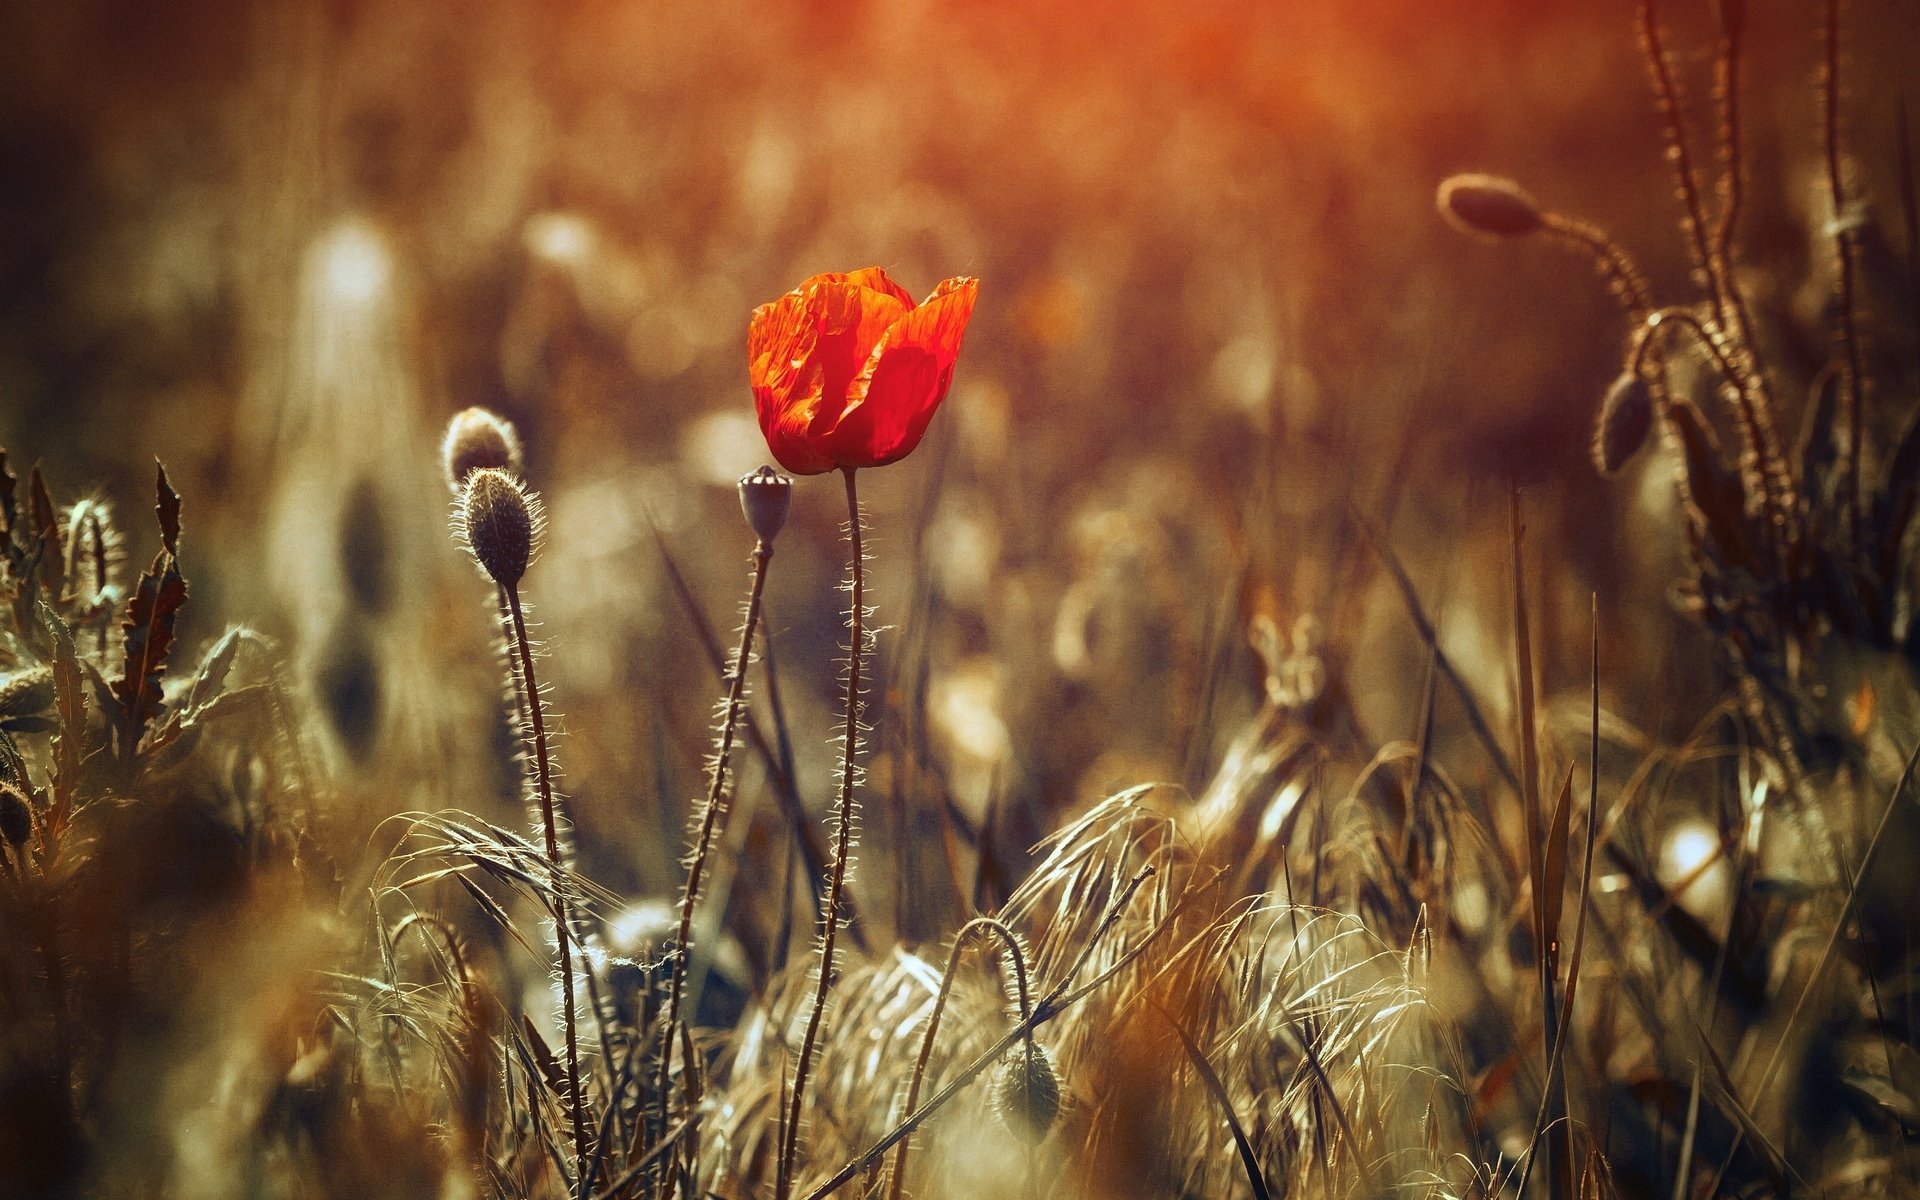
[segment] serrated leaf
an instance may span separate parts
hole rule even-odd
[[[204,656],[191,687],[184,707],[189,721],[194,720],[202,709],[220,695],[246,631],[243,627],[235,626],[230,628]]]
[[[30,473],[29,488],[29,517],[30,531],[38,541],[39,568],[50,595],[58,597],[61,593],[64,558],[59,529],[58,514],[40,467],[36,464]]]
[[[156,490],[156,512],[164,545],[169,555],[177,556],[180,531],[181,500],[169,483],[164,466],[156,460],[157,477]]]
[[[162,707],[161,679],[174,638],[177,615],[188,594],[186,584],[171,553],[162,551],[141,579],[122,619],[124,657],[122,673],[111,688],[121,710],[122,759],[130,762],[149,723]]]

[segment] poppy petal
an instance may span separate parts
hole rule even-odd
[[[834,465],[811,446],[806,430],[821,401],[822,373],[814,354],[819,327],[803,293],[797,290],[753,311],[748,334],[749,376],[759,422],[771,451],[783,467],[800,475],[828,471]]]
[[[917,446],[948,389],[966,327],[977,296],[977,280],[962,277],[945,281],[923,305],[901,317],[885,331],[850,390],[850,401],[838,419],[818,435],[818,446],[837,462],[866,466],[884,465],[904,457]]]
[[[911,302],[888,292],[875,290],[847,278],[816,283],[806,289],[805,302],[815,328],[810,356],[821,375],[819,402],[810,415],[807,432],[817,436],[837,423],[853,396],[853,387],[883,335],[912,308]]]

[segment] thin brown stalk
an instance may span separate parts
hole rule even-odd
[[[1864,369],[1856,324],[1854,234],[1848,211],[1842,156],[1839,108],[1840,88],[1840,0],[1824,0],[1822,14],[1824,55],[1819,88],[1823,155],[1831,212],[1830,224],[1835,250],[1835,316],[1841,375],[1843,414],[1848,430],[1848,449],[1840,496],[1848,506],[1848,529],[1854,544],[1859,545],[1863,503],[1862,486],[1864,441],[1863,382]]]
[[[1699,284],[1708,291],[1718,328],[1725,329],[1728,322],[1724,298],[1725,288],[1710,244],[1702,197],[1687,136],[1683,106],[1678,86],[1665,52],[1653,0],[1641,0],[1640,21],[1643,49],[1668,139],[1676,189],[1682,203],[1682,222]]]
[[[1713,259],[1724,284],[1734,325],[1731,331],[1753,379],[1763,387],[1766,376],[1745,295],[1733,266],[1733,249],[1744,200],[1744,174],[1740,88],[1744,30],[1744,19],[1724,28],[1716,63],[1715,91],[1720,113],[1720,185],[1722,204],[1712,243]]]
[[[1509,511],[1513,569],[1514,629],[1519,700],[1518,715],[1519,768],[1528,864],[1532,895],[1532,927],[1542,1008],[1543,1048],[1546,1054],[1546,1094],[1552,1097],[1553,1054],[1559,1037],[1555,971],[1557,924],[1549,915],[1557,910],[1557,895],[1549,898],[1548,887],[1559,887],[1559,880],[1550,880],[1545,857],[1545,832],[1542,827],[1533,658],[1524,572],[1523,529],[1517,485],[1509,484]],[[1548,1173],[1555,1200],[1571,1197],[1571,1146],[1562,1127],[1561,1136],[1548,1141]],[[1548,1111],[1548,1125],[1565,1114]]]
[[[1628,252],[1599,228],[1587,222],[1560,213],[1549,212],[1541,214],[1545,229],[1590,256],[1631,320],[1639,321],[1653,308],[1649,288]]]
[[[566,1043],[567,1078],[576,1179],[584,1163],[587,1140],[579,1068],[571,949],[572,933],[565,893],[565,872],[559,848],[547,734],[529,639],[526,631],[523,608],[516,588],[506,590],[534,742],[533,751],[537,790],[551,879],[550,900],[556,927]]]
[[[864,654],[864,554],[855,469],[843,468],[849,520],[850,563],[849,656],[844,705],[845,711],[839,791],[834,813],[835,829],[821,932],[817,983],[796,1066],[786,1122],[785,1138],[776,1173],[777,1200],[786,1200],[791,1193],[793,1160],[797,1149],[799,1120],[803,1109],[805,1089],[832,978],[835,945],[840,917],[840,902],[848,867],[853,821],[853,799],[861,701],[860,689]]]
[[[731,670],[717,749],[710,773],[708,791],[700,811],[698,829],[682,896],[667,1003],[663,1011],[663,1033],[656,1086],[655,1119],[659,1129],[666,1129],[676,1027],[679,1023],[691,950],[692,923],[711,846],[727,811],[726,789],[735,734],[744,705],[746,680],[772,546],[760,539],[754,551],[748,604]]]

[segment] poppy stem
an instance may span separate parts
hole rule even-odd
[[[679,1023],[692,948],[692,922],[710,849],[727,812],[727,789],[731,754],[740,717],[744,711],[747,671],[760,612],[767,567],[774,550],[767,540],[759,540],[754,551],[749,599],[738,645],[729,674],[717,753],[712,765],[707,796],[700,812],[698,829],[680,909],[667,1004],[665,1010],[656,1092],[655,1124],[663,1132],[667,1126],[676,1027]],[[662,1193],[672,1172],[668,1170],[661,1175]]]
[[[849,649],[840,785],[834,816],[834,836],[820,940],[818,980],[796,1067],[776,1175],[777,1200],[788,1200],[805,1088],[831,981],[842,888],[846,878],[851,841],[853,796],[861,701],[860,691],[864,653],[863,566],[862,526],[853,467],[843,469],[849,515],[850,568]]]
[[[517,587],[505,587],[522,680],[525,687],[533,739],[533,762],[551,883],[550,906],[555,920],[564,1028],[567,1096],[577,1179],[586,1161],[587,1139],[579,1063],[571,948],[572,932],[567,899],[564,862],[559,849],[547,736],[532,652]]]

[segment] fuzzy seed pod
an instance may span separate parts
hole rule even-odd
[[[1441,184],[1437,198],[1440,211],[1449,221],[1464,230],[1502,237],[1524,237],[1544,227],[1544,219],[1537,202],[1517,184],[1505,178],[1481,174],[1464,174],[1451,177]]]
[[[992,1106],[1014,1134],[1030,1144],[1037,1145],[1045,1139],[1061,1113],[1062,1095],[1059,1080],[1047,1050],[1035,1043],[1030,1058],[1025,1046],[1017,1046],[1008,1053],[997,1070],[992,1087]]]
[[[0,837],[4,837],[8,845],[17,850],[33,836],[34,818],[30,804],[20,790],[11,783],[0,783]]]
[[[528,568],[543,523],[538,498],[503,469],[485,468],[473,471],[466,480],[456,512],[456,529],[485,573],[498,584],[509,589],[516,588]]]
[[[772,467],[764,465],[739,481],[738,488],[741,506],[749,525],[760,542],[770,546],[785,524],[791,505],[792,481],[776,472]]]
[[[1591,447],[1593,460],[1601,475],[1610,477],[1619,472],[1644,444],[1653,425],[1654,409],[1650,388],[1638,372],[1629,371],[1622,374],[1610,387],[1600,408]]]
[[[57,697],[52,669],[43,666],[30,668],[7,676],[0,680],[0,719],[34,716],[51,709]]]
[[[458,493],[471,473],[477,470],[490,468],[503,470],[516,477],[523,474],[523,453],[519,437],[512,423],[490,410],[480,407],[470,407],[456,414],[449,422],[442,447],[443,466],[450,489]]]

